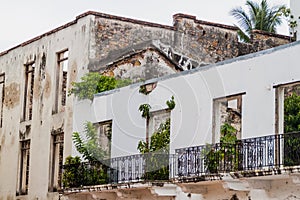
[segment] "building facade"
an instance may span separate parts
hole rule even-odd
[[[289,37],[256,32],[252,43],[248,44],[239,43],[235,27],[198,20],[193,16],[178,14],[174,15],[174,26],[168,26],[94,12],[87,12],[79,16],[73,21],[10,49],[0,54],[0,90],[1,95],[0,148],[0,199],[60,199],[57,191],[61,189],[62,175],[62,166],[67,156],[76,154],[72,141],[72,132],[81,130],[84,119],[99,122],[102,132],[106,132],[107,128],[112,126],[112,136],[111,157],[136,153],[136,140],[124,138],[129,141],[118,146],[117,140],[123,140],[122,133],[144,133],[143,121],[137,112],[136,103],[148,102],[154,105],[154,112],[165,109],[162,104],[173,95],[178,106],[171,112],[157,112],[158,119],[171,116],[172,134],[171,152],[180,147],[184,147],[183,138],[195,136],[189,145],[197,145],[213,140],[209,134],[212,130],[212,123],[198,123],[200,119],[204,121],[212,118],[211,98],[225,98],[229,95],[236,95],[244,100],[242,104],[255,103],[251,94],[252,88],[246,91],[237,86],[241,81],[251,77],[245,75],[246,71],[260,70],[255,66],[241,69],[239,64],[230,63],[230,67],[215,67],[211,64],[291,42]],[[73,82],[78,82],[86,72],[95,71],[119,78],[131,78],[136,82],[151,79],[149,83],[153,85],[153,79],[206,65],[210,65],[202,70],[179,74],[157,83],[156,87],[148,97],[136,94],[137,86],[130,86],[102,97],[96,97],[92,105],[104,110],[98,113],[81,112],[82,106],[89,110],[91,105],[77,100],[68,94]],[[255,122],[245,123],[251,116],[251,109],[243,108],[243,116],[241,137],[253,136],[249,132],[271,133],[274,129],[273,107],[265,106],[265,112],[259,116],[267,118],[266,125],[259,129]],[[270,77],[261,84],[272,89],[265,91],[259,90],[269,98],[273,98],[272,88],[277,77]],[[123,109],[125,114],[132,113],[132,120],[136,120],[137,126],[131,127],[131,123],[121,120],[119,125],[115,123]],[[121,108],[117,113],[110,106],[116,103],[123,104],[123,98],[131,105],[127,108]],[[293,77],[287,76],[275,82],[289,83]],[[156,119],[152,119],[152,130],[157,126]],[[218,140],[219,134],[216,130],[214,139]],[[244,76],[232,76],[239,72]],[[198,116],[204,111],[210,114]],[[187,97],[183,96],[191,94],[196,98]],[[205,78],[196,79],[205,73]],[[281,68],[276,74],[282,75]],[[198,88],[191,87],[195,82]],[[204,133],[194,135],[195,131]],[[160,98],[151,98],[158,94]],[[190,100],[189,107],[185,102]],[[236,70],[232,75],[230,70]],[[120,94],[120,99],[114,98]],[[295,81],[298,76],[294,74]],[[242,60],[237,63],[247,62]],[[257,73],[253,74],[253,80]],[[243,84],[251,84],[250,81]],[[170,186],[173,192],[174,187]],[[253,130],[253,126],[258,128]]]

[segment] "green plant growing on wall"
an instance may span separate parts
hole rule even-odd
[[[176,104],[174,98],[174,96],[172,96],[171,99],[166,101],[166,104],[170,110],[173,110],[174,109]]]
[[[128,85],[132,84],[132,80],[128,78],[124,79],[116,79],[116,88],[119,88],[124,87]]]
[[[236,170],[238,167],[237,158],[236,160],[237,155],[236,146],[237,142],[236,131],[237,131],[234,127],[227,123],[226,123],[221,126],[221,135],[220,142],[217,147],[217,145],[207,145],[203,152],[204,158],[204,162],[206,166],[208,171],[211,173],[216,173],[220,170],[225,171],[232,170]]]
[[[72,84],[72,88],[70,89],[68,93],[69,95],[74,94],[79,100],[88,99],[93,100],[94,94],[100,93],[105,91],[114,89],[118,87],[123,87],[123,86],[131,84],[131,80],[130,79],[126,79],[122,80],[123,79],[118,79],[118,80],[113,77],[106,76],[99,74],[101,73],[94,72],[90,72],[81,77],[81,82],[73,82]]]
[[[146,172],[143,177],[147,180],[167,180],[169,177],[169,170],[168,166],[169,158],[170,131],[170,119],[167,119],[166,122],[160,124],[160,126],[156,132],[155,131],[151,137],[150,144],[149,146],[147,142],[148,141],[140,141],[137,148],[140,152],[140,153],[144,154],[146,161]]]
[[[141,113],[142,117],[147,119],[148,118],[150,117],[150,112],[151,106],[148,104],[142,104],[139,106],[139,110]]]
[[[152,137],[151,135],[150,145],[148,147],[145,141],[139,141],[139,143],[137,149],[142,153],[154,152],[167,153],[169,152],[170,134],[170,119],[167,119],[166,122],[160,124],[160,125],[157,131],[153,133]]]
[[[139,93],[145,94],[146,95],[150,93],[152,91],[147,91],[146,86],[147,85],[141,85],[139,91]]]

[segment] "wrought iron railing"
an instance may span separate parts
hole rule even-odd
[[[287,134],[282,134],[251,138],[240,140],[234,143],[219,143],[211,145],[206,145],[190,147],[175,150],[178,157],[178,170],[176,175],[180,177],[185,177],[198,176],[226,172],[245,171],[278,169],[284,167],[300,165],[300,133],[289,133]]]
[[[109,183],[109,174],[110,170],[108,166],[102,162],[84,162],[80,163],[64,165],[63,167],[62,184],[63,188],[75,188],[84,186],[97,185]]]
[[[218,174],[224,172],[233,172],[240,171],[244,172],[256,170],[265,170],[280,169],[283,167],[300,166],[300,133],[291,133],[287,134],[272,135],[238,140],[233,143],[221,143],[176,149],[176,155],[155,153],[147,154],[140,154],[115,158],[100,162],[82,163],[67,165],[63,166],[63,188],[114,183],[124,183],[146,181],[166,181],[183,177],[189,177],[211,175]]]
[[[145,154],[140,154],[128,156],[119,157],[108,160],[96,162],[86,162],[75,164],[63,165],[63,188],[71,188],[84,186],[105,184],[112,183],[126,183],[130,182],[153,181],[165,181],[170,179],[170,177],[174,177],[175,169],[177,159],[174,155],[158,153],[149,153]]]
[[[152,181],[169,180],[172,175],[176,170],[173,168],[177,165],[175,164],[177,160],[175,156],[170,154],[152,153],[148,153],[146,154],[140,154],[129,156],[115,158],[111,159],[111,168],[110,181],[114,183],[131,182],[148,181]]]

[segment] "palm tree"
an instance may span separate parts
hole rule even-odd
[[[238,33],[241,41],[248,42],[250,41],[251,34],[252,30],[260,30],[272,33],[276,33],[276,27],[282,24],[282,14],[286,8],[284,5],[280,5],[271,7],[268,4],[266,0],[262,0],[260,4],[250,0],[247,0],[245,5],[248,7],[248,13],[242,7],[238,7],[231,10],[230,13],[237,20],[239,27]]]

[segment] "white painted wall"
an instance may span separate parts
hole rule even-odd
[[[212,111],[213,99],[245,92],[243,96],[242,115],[242,138],[253,137],[274,134],[275,128],[275,90],[272,86],[280,84],[292,82],[300,79],[300,72],[298,63],[298,55],[300,51],[300,43],[298,42],[292,44],[216,64],[164,78],[149,81],[158,81],[157,87],[152,93],[145,95],[138,93],[139,85],[134,85],[126,87],[95,96],[95,101],[91,104],[80,102],[75,105],[75,121],[83,121],[83,116],[88,120],[96,122],[112,119],[113,123],[112,144],[112,157],[128,155],[138,153],[137,148],[138,141],[145,138],[145,119],[142,118],[138,110],[139,104],[148,103],[152,106],[152,111],[167,108],[165,103],[173,94],[175,98],[176,106],[171,112],[171,154],[178,148],[197,145],[202,145],[212,141]],[[82,130],[79,126],[77,130]]]

